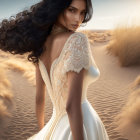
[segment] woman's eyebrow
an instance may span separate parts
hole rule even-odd
[[[68,6],[77,10],[78,10],[76,7],[70,6]],[[86,9],[82,9],[84,10],[80,10],[82,11],[86,11]]]

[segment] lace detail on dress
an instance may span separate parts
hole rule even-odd
[[[90,60],[89,56],[90,58],[89,45],[88,38],[84,34],[79,32],[79,33],[74,35],[73,37],[68,43],[68,45],[65,51],[67,52],[65,52],[64,65],[64,73],[70,71],[74,71],[78,73],[80,72],[82,68],[88,69],[89,67]]]

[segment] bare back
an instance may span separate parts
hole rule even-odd
[[[49,35],[46,40],[44,44],[46,45],[44,45],[46,49],[45,50],[40,57],[40,58],[44,64],[47,70],[48,74],[49,75],[50,75],[50,71],[52,64],[55,59],[59,57],[62,50],[66,41],[69,37],[70,35],[74,33],[75,32],[67,32],[63,33],[60,33],[56,35]]]

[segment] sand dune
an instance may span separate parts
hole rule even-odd
[[[91,44],[94,45],[98,46],[96,45],[98,44],[103,43],[107,43],[105,42],[109,43],[107,42],[110,41],[112,38],[112,31],[108,30],[102,31],[104,30],[99,31],[101,30],[82,30],[79,32],[81,32],[87,35]]]
[[[95,39],[91,47],[94,59],[101,73],[100,78],[89,86],[87,96],[88,94],[88,99],[99,115],[104,123],[110,138],[110,140],[128,140],[128,136],[120,132],[117,128],[117,124],[115,124],[115,118],[121,111],[121,110],[128,100],[128,98],[132,93],[131,89],[133,85],[138,85],[139,78],[138,77],[140,74],[140,66],[125,67],[121,67],[118,63],[117,58],[108,54],[106,49],[106,45],[109,41],[108,38],[112,39],[111,38],[110,33],[107,38],[102,41],[96,42]],[[13,109],[12,114],[11,120],[8,125],[0,139],[1,140],[24,140],[38,131],[37,123],[35,115],[35,84],[34,67],[25,60],[25,57],[19,56],[12,56],[1,52],[0,61],[3,62],[8,69],[7,74],[8,78],[11,83],[12,87],[12,92],[14,95],[14,111]],[[46,124],[50,118],[52,113],[52,104],[48,95],[48,93],[46,93],[45,120]],[[140,135],[137,137],[132,137],[134,138],[129,137],[129,140],[140,140]],[[137,92],[135,97],[140,96]],[[9,56],[11,60],[7,61]],[[26,72],[28,76],[24,76]]]

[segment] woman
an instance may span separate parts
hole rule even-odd
[[[11,52],[13,54],[22,54],[27,52],[31,52],[27,59],[35,64],[36,70],[36,112],[39,128],[39,132],[28,139],[29,140],[107,140],[109,139],[104,126],[95,110],[93,109],[86,96],[87,88],[89,84],[98,79],[100,72],[94,61],[89,44],[88,39],[84,34],[76,31],[81,24],[89,21],[92,16],[92,7],[91,0],[43,0],[43,1],[31,7],[31,11],[25,11],[19,14],[16,19],[9,21],[3,21],[0,30],[0,45],[2,50]],[[53,104],[53,113],[51,118],[48,123],[44,125],[44,116],[45,94],[45,86]]]

